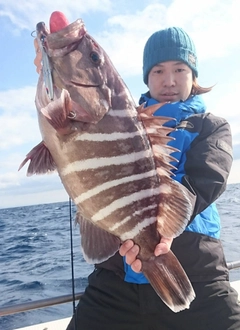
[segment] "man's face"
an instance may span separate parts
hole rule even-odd
[[[151,97],[155,99],[160,102],[174,102],[182,100],[186,100],[190,95],[192,88],[193,78],[192,71],[185,63],[177,61],[169,61],[160,63],[153,67],[149,73],[148,78],[148,86],[150,93]]]

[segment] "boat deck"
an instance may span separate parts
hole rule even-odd
[[[18,328],[14,330],[66,330],[68,324],[69,324],[71,317],[67,317],[69,318],[60,319],[53,321],[45,323],[39,324],[34,325],[22,328]]]

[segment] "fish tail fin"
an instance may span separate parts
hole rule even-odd
[[[148,260],[142,260],[142,271],[145,276],[149,281],[153,288],[165,304],[174,312],[178,312],[185,309],[189,308],[191,303],[195,297],[195,294],[191,284],[184,270],[177,259],[174,254],[170,251],[169,253],[161,255],[157,257],[153,257]]]

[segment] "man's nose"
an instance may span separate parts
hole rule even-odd
[[[175,75],[171,73],[166,73],[164,76],[164,86],[169,87],[174,86],[175,84]]]

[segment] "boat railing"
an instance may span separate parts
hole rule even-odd
[[[236,268],[240,268],[240,260],[238,261],[236,261],[227,263],[227,266],[229,270],[236,269]]]
[[[0,307],[0,316],[5,316],[22,312],[24,312],[35,309],[44,308],[60,304],[68,303],[73,301],[73,295],[71,294],[67,294],[69,295],[64,295],[51,298],[43,299],[24,303]],[[231,262],[227,263],[227,266],[229,270],[240,268],[240,259],[239,261]],[[75,300],[79,300],[83,294],[83,292],[80,292],[75,294]]]
[[[60,304],[68,303],[73,301],[73,297],[72,293],[67,295],[58,296],[56,297],[43,299],[29,302],[6,306],[0,308],[0,316],[4,316],[18,313],[28,311],[35,309],[44,308]],[[75,300],[79,300],[84,292],[80,292],[75,294]]]

